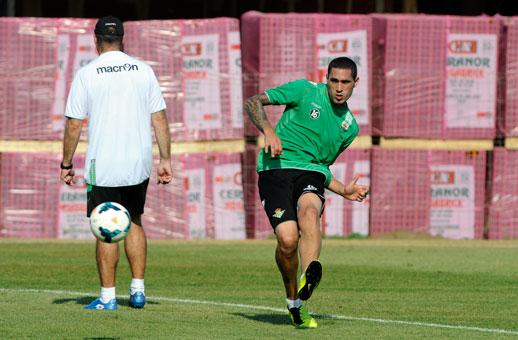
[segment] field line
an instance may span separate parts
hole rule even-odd
[[[413,321],[396,320],[375,318],[347,316],[332,314],[310,313],[314,316],[330,319],[367,322],[387,324],[396,324],[423,327],[448,329],[479,332],[503,334],[518,335],[518,330],[510,330],[494,328],[487,328],[471,326],[455,325],[442,324]],[[258,310],[264,310],[282,313],[286,313],[286,309],[277,308],[265,306],[245,304],[212,301],[181,298],[176,298],[156,296],[147,296],[148,301],[163,301],[176,303],[191,304],[207,305]],[[97,296],[97,294],[84,292],[61,290],[31,289],[22,289],[0,288],[0,292],[11,292],[62,295]]]

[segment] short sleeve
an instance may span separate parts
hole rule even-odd
[[[74,78],[72,82],[70,91],[68,97],[64,116],[77,119],[83,119],[87,117],[88,111],[88,94],[82,77],[82,73],[79,71]]]
[[[310,82],[304,79],[300,79],[286,83],[280,86],[275,88],[269,89],[264,92],[268,98],[271,104],[278,105],[292,105],[298,103],[304,96],[307,88],[312,85]]]
[[[149,85],[149,104],[148,113],[154,113],[165,109],[166,107],[165,101],[162,94],[159,83],[151,67],[149,67],[150,78]]]

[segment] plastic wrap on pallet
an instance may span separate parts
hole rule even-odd
[[[54,238],[58,236],[59,206],[68,204],[60,198],[59,183],[59,168],[60,156],[52,154],[16,153],[2,153],[0,157],[0,188],[1,194],[0,199],[2,214],[0,224],[0,236],[18,238]]]
[[[147,192],[145,208],[142,217],[142,221],[144,229],[148,238],[153,239],[184,239],[188,238],[186,215],[187,198],[184,191],[184,186],[181,179],[184,177],[184,164],[178,156],[173,156],[172,161],[173,181],[166,185],[158,185],[157,181],[156,166],[159,160],[155,157]]]
[[[201,153],[197,154],[184,154],[174,158],[173,185],[157,186],[154,173],[151,179],[144,218],[145,228],[151,238],[198,239],[246,239],[245,228],[245,218],[243,194],[241,179],[241,153]]]
[[[322,229],[325,236],[348,236],[350,235],[369,236],[369,216],[370,196],[362,202],[351,202],[336,194],[326,189],[326,198],[325,209],[322,218]],[[345,184],[349,183],[356,174],[360,176],[357,184],[370,185],[370,149],[352,149],[344,151],[330,168],[334,177]]]
[[[484,151],[478,151],[396,150],[373,148],[372,165],[371,231],[372,235],[401,231],[420,232],[452,239],[478,239],[483,237],[485,189],[485,167],[486,155]]]
[[[8,18],[0,18],[0,63],[2,67],[0,76],[0,139],[41,139],[46,140],[62,138],[63,129],[63,113],[69,87],[75,71],[90,60],[97,56],[93,41],[92,32],[95,21],[90,19]]]
[[[246,239],[241,163],[241,153],[202,153],[200,154],[187,154],[173,157],[173,182],[167,185],[157,185],[156,172],[157,158],[149,183],[144,214],[142,220],[149,239]],[[88,239],[92,238],[86,216],[86,185],[83,178],[84,170],[84,155],[77,155],[74,159],[74,166],[76,173],[76,183],[72,186],[66,186],[59,181],[59,164],[62,155],[54,153],[2,153],[0,157],[0,212],[0,237]]]
[[[497,102],[498,46],[500,35],[501,23],[498,18],[415,15],[375,15],[374,20],[375,42],[382,44],[383,62],[381,72],[376,78],[384,83],[378,84],[382,90],[375,91],[383,94],[383,105],[376,113],[374,131],[387,137],[441,138],[450,139],[475,138],[494,138],[496,131],[495,127]]]
[[[273,231],[260,200],[258,188],[258,177],[256,169],[258,153],[260,149],[254,145],[246,145],[245,152],[243,158],[243,184],[246,219],[246,232],[248,238],[259,239],[264,239],[272,236]]]
[[[351,202],[329,191],[326,191],[326,205],[322,219],[322,229],[325,236],[346,236],[353,234],[367,236],[369,232],[369,199],[361,203]],[[258,178],[256,167],[257,156],[260,149],[254,145],[247,145],[243,163],[243,184],[245,196],[247,235],[251,238],[256,238],[260,239],[270,237],[273,231],[260,200],[257,184]],[[349,182],[356,173],[360,176],[358,183],[368,185],[370,181],[370,149],[350,149],[341,154],[331,168],[333,175],[339,180]]]
[[[295,79],[304,78],[315,81],[324,81],[329,61],[335,57],[348,56],[357,61],[360,80],[353,96],[349,101],[349,105],[360,125],[360,134],[371,134],[371,104],[372,20],[369,16],[361,15],[307,14],[265,14],[258,12],[247,12],[242,17],[242,43],[244,82],[244,98],[258,94],[267,89]],[[282,114],[283,108],[270,106],[265,108],[272,123],[276,123]],[[258,131],[248,119],[245,122],[245,136],[258,136]]]
[[[513,239],[518,238],[518,211],[516,208],[518,200],[518,180],[516,172],[518,165],[518,151],[514,150],[508,150],[498,147],[493,150],[492,173],[492,189],[488,220],[488,239]]]
[[[507,136],[518,136],[518,17],[513,17],[511,18],[504,18],[504,22],[507,32],[506,39],[505,74],[504,127],[504,134]]]
[[[152,66],[159,80],[166,102],[173,139],[177,141],[213,140],[240,138],[243,134],[241,52],[240,44],[239,23],[237,19],[224,18],[188,20],[139,21],[125,23],[125,46],[129,54],[143,60]]]

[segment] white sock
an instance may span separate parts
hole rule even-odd
[[[287,305],[288,305],[288,309],[295,308],[297,308],[301,306],[301,300],[299,299],[294,300],[288,299],[286,299]]]
[[[116,298],[115,287],[111,287],[107,288],[105,287],[101,287],[101,300],[103,303],[107,303],[111,300]]]
[[[133,294],[136,292],[140,292],[144,293],[145,288],[144,283],[144,279],[140,279],[132,278],[130,286],[130,293]]]

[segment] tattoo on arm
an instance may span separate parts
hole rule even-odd
[[[270,105],[268,98],[265,94],[259,94],[261,95],[256,95],[248,99],[245,104],[245,108],[251,120],[258,129],[263,133],[266,126],[271,126],[270,122],[269,122],[263,107],[265,105]]]

